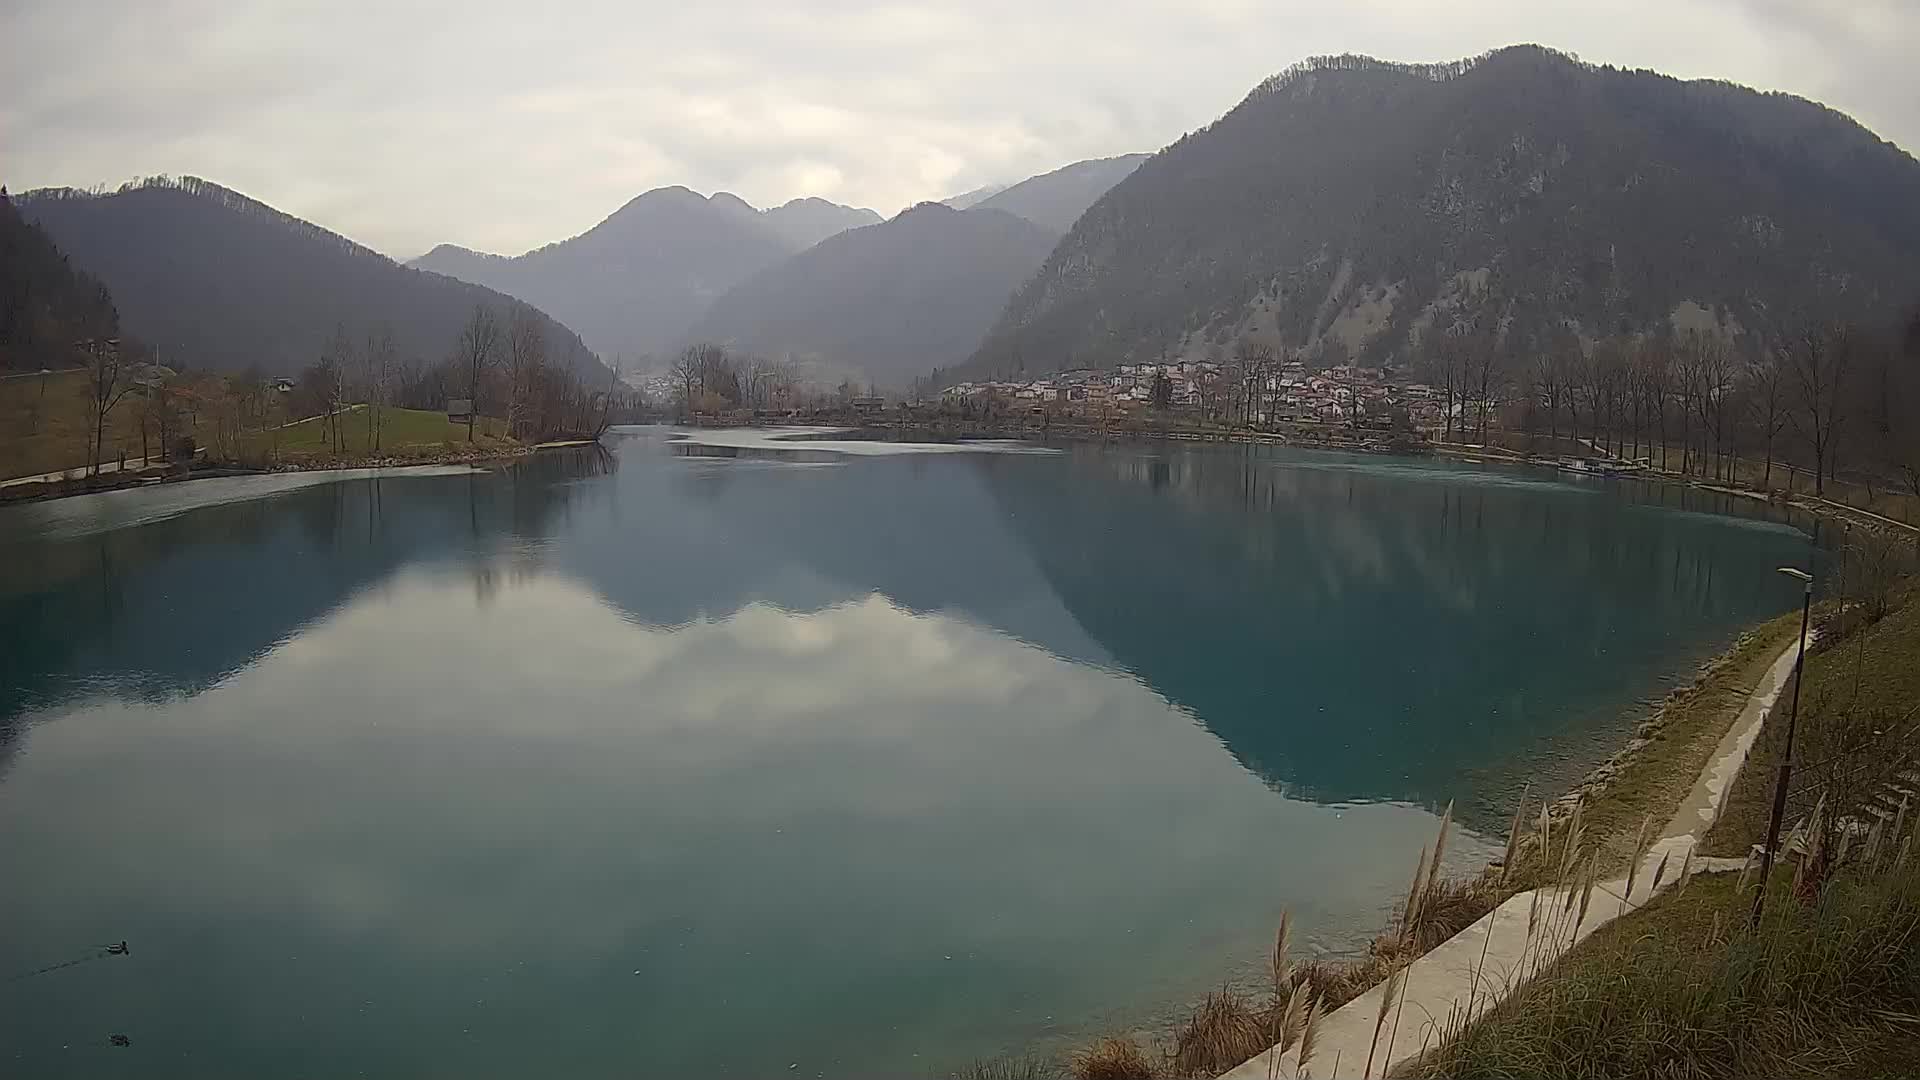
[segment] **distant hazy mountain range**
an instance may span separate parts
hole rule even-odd
[[[807,355],[823,369],[890,386],[962,358],[974,348],[1012,291],[1046,256],[1031,254],[1042,235],[1055,240],[1083,210],[1145,158],[1133,156],[1082,162],[1007,187],[991,186],[948,201],[1003,211],[1038,228],[1018,228],[992,217],[943,219],[915,207],[913,224],[877,231],[880,215],[808,197],[763,212],[725,191],[706,198],[680,186],[646,192],[582,235],[510,259],[443,244],[410,264],[510,293],[555,314],[604,355],[649,356],[657,368],[692,340],[710,338],[769,355]],[[823,240],[844,238],[857,230],[860,238],[818,253]],[[901,311],[905,303],[940,305],[942,310]]]
[[[734,196],[667,187],[642,194],[581,235],[510,258],[441,245],[406,268],[336,235],[205,181],[151,182],[104,195],[44,190],[15,198],[20,213],[112,292],[123,331],[210,365],[290,371],[309,362],[337,323],[357,334],[388,323],[411,354],[442,357],[474,303],[527,302],[552,316],[556,352],[590,367],[587,347],[660,366],[685,344],[706,338],[896,388],[940,366],[950,379],[1170,357],[1223,359],[1252,344],[1319,361],[1416,362],[1447,336],[1467,334],[1516,358],[1614,337],[1716,328],[1755,348],[1815,317],[1881,315],[1920,296],[1920,162],[1835,111],[1786,95],[1590,65],[1528,45],[1451,64],[1410,66],[1351,56],[1313,60],[1268,79],[1219,120],[1155,154],[1084,161],[1002,188],[989,186],[882,221],[875,212],[808,198],[760,211]],[[43,246],[0,267],[2,336],[19,335],[26,262],[47,283],[63,273]],[[90,303],[78,277],[43,298],[55,306]],[[50,308],[30,317],[51,328],[73,319]]]
[[[503,317],[517,302],[490,289],[406,267],[345,238],[205,180],[148,180],[105,195],[48,188],[14,197],[20,216],[41,226],[78,267],[99,278],[111,292],[121,331],[159,349],[164,360],[233,371],[256,365],[266,374],[291,375],[316,360],[336,328],[344,328],[356,342],[381,328],[390,329],[402,356],[432,363],[447,357],[475,304],[491,304]],[[573,331],[547,320],[548,356],[596,379],[603,370]]]
[[[962,210],[968,209],[1005,190],[1010,185],[1003,183],[992,183],[940,200],[943,204],[955,209]]]
[[[1045,174],[1038,175],[994,192],[976,202],[978,206],[1003,210],[1061,233],[1069,229],[1091,205],[1151,156],[1143,153],[1077,162]]]
[[[1249,342],[1325,360],[1410,361],[1444,334],[1473,332],[1513,355],[1624,334],[1717,327],[1756,345],[1814,315],[1884,311],[1920,295],[1920,162],[1833,110],[1787,95],[1596,66],[1526,45],[1460,63],[1414,67],[1349,56],[1308,62],[1262,83],[1233,111],[1150,158],[1081,214],[1035,278],[1021,286],[974,357],[953,378],[1171,357],[1229,356]]]
[[[510,258],[442,244],[410,265],[501,290],[552,311],[609,360],[618,353],[631,361],[648,353],[659,359],[677,347],[688,327],[719,294],[748,276],[841,230],[880,221],[878,214],[809,197],[763,212],[727,192],[705,197],[683,187],[667,187],[643,193],[583,234]]]
[[[712,341],[757,354],[809,361],[816,368],[898,391],[936,366],[952,365],[968,357],[1013,290],[1042,264],[1060,233],[985,204],[963,212],[940,203],[923,203],[885,222],[843,232],[751,276],[722,295],[688,333],[689,340]]]

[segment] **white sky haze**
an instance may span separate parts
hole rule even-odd
[[[108,184],[157,173],[206,177],[403,259],[444,241],[511,254],[581,232],[641,191],[672,184],[734,192],[761,207],[812,194],[890,214],[912,203],[1051,169],[1077,159],[1156,149],[1229,110],[1257,81],[1307,56],[1352,51],[1405,62],[1448,60],[1519,42],[1536,42],[1596,61],[1793,92],[1831,105],[1911,151],[1920,143],[1920,3],[1913,0],[1597,0],[1580,4],[1551,0],[1351,0],[1345,3],[1239,0],[868,3],[851,0],[745,0],[423,4],[408,0],[234,3],[230,0],[11,0],[0,14],[0,181],[11,189]]]

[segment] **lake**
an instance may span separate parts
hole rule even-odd
[[[551,452],[494,472],[235,477],[0,510],[0,1043],[0,1073],[24,1077],[926,1077],[993,1053],[1062,1050],[1093,1031],[1160,1025],[1225,978],[1256,979],[1280,911],[1293,911],[1298,955],[1355,951],[1381,927],[1448,800],[1462,821],[1451,864],[1464,873],[1495,851],[1522,783],[1561,791],[1625,740],[1640,710],[1755,621],[1795,606],[1798,588],[1772,568],[1805,562],[1808,538],[1749,501],[1633,482],[1569,481],[1528,469],[1228,446],[919,447],[823,441],[776,449],[762,433],[715,432],[698,446],[635,428],[601,451]]]

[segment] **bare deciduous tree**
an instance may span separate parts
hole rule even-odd
[[[538,425],[538,390],[546,360],[547,347],[545,329],[542,321],[534,310],[525,306],[517,306],[514,312],[507,339],[508,397],[507,413],[508,435],[516,438],[523,437]]]
[[[89,360],[88,374],[89,398],[93,420],[89,460],[91,476],[99,476],[106,421],[113,408],[129,393],[135,389],[135,384],[126,377],[119,338],[99,339],[82,343]]]
[[[325,351],[319,369],[318,391],[321,395],[327,433],[335,453],[343,453],[345,449],[344,426],[344,410],[347,394],[347,380],[354,364],[353,346],[343,323],[339,324]]]
[[[1748,391],[1746,398],[1750,418],[1761,441],[1764,457],[1762,488],[1771,488],[1771,470],[1774,460],[1776,441],[1787,420],[1787,399],[1784,372],[1786,361],[1779,351],[1768,351],[1750,362],[1745,372]]]
[[[1852,330],[1842,323],[1828,326],[1808,325],[1788,343],[1787,372],[1791,395],[1787,419],[1814,455],[1815,494],[1824,494],[1824,480],[1832,475],[1844,416],[1841,406],[1856,348]]]
[[[697,404],[701,373],[702,346],[690,346],[681,352],[669,369],[669,374],[681,388],[681,402],[684,419],[690,419]]]
[[[500,330],[493,311],[484,304],[477,304],[462,331],[456,349],[456,359],[464,372],[469,396],[467,426],[468,442],[473,441],[475,419],[481,407],[482,378],[493,363],[500,344]]]
[[[379,451],[381,444],[381,431],[384,420],[384,410],[391,392],[393,371],[398,351],[391,328],[383,327],[379,332],[368,336],[362,356],[363,383],[367,397],[368,421],[368,446],[371,451]]]

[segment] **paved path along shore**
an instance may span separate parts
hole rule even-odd
[[[1297,1048],[1281,1056],[1276,1066],[1271,1049],[1223,1075],[1220,1080],[1269,1080],[1273,1077],[1361,1077],[1372,1055],[1372,1077],[1384,1076],[1439,1041],[1452,1016],[1480,1016],[1523,983],[1540,960],[1540,935],[1527,932],[1534,891],[1514,895],[1493,912],[1407,966],[1403,983],[1404,1004],[1397,999],[1398,1030],[1375,1032],[1385,986],[1376,986],[1321,1019],[1314,1056],[1303,1073],[1297,1070]],[[1717,818],[1735,778],[1755,742],[1763,722],[1791,675],[1798,646],[1797,638],[1780,653],[1751,694],[1695,784],[1637,870],[1633,897],[1627,899],[1626,876],[1597,883],[1586,920],[1569,936],[1562,934],[1559,945],[1567,947],[1653,897],[1648,885],[1662,859],[1669,860],[1663,891],[1676,885],[1684,858]],[[1739,870],[1741,859],[1693,859],[1693,872]],[[1567,894],[1551,887],[1540,890],[1542,910],[1558,910]]]

